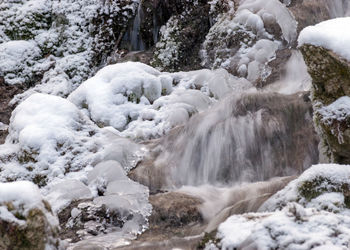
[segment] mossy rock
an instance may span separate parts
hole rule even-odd
[[[299,185],[298,189],[298,193],[308,202],[312,200],[325,193],[335,192],[344,194],[344,202],[347,208],[350,208],[350,187],[348,183],[337,183],[333,182],[328,178],[322,176],[318,176],[311,180],[305,181]]]
[[[350,63],[333,52],[321,47],[306,44],[300,47],[300,51],[302,52],[306,65],[307,64],[309,73],[312,78],[313,92],[312,98],[314,102],[318,101],[327,106],[342,96],[350,96]]]
[[[26,216],[18,212],[16,217],[24,221],[25,221],[25,225],[21,225],[11,222],[0,220],[0,249],[7,250],[42,250],[46,249],[47,242],[54,246],[54,247],[59,248],[59,240],[53,240],[54,242],[51,240],[58,237],[58,228],[52,228],[49,224],[45,215],[39,208],[34,208],[30,210]]]
[[[339,98],[345,96],[350,96],[350,62],[347,61],[333,52],[324,48],[308,44],[304,44],[299,48],[307,65],[309,74],[312,78],[312,99],[314,110],[314,123],[318,133],[321,138],[322,152],[323,161],[344,164],[350,164],[350,117],[341,121],[335,119],[331,121],[329,120],[325,121],[322,116],[318,111],[321,107],[331,104]]]

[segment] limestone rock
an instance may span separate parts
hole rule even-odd
[[[341,107],[335,107],[336,101],[340,98],[346,96],[350,96],[350,63],[333,52],[321,47],[313,46],[305,43],[300,49],[303,55],[308,68],[308,72],[312,78],[313,91],[312,100],[315,112],[314,115],[314,122],[321,139],[321,147],[324,159],[322,161],[328,161],[336,163],[345,164],[350,163],[350,114],[346,113]],[[334,107],[332,112],[344,113],[341,117],[329,115],[325,117],[325,113],[330,107]]]

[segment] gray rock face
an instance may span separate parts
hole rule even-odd
[[[324,159],[322,160],[342,164],[350,164],[350,119],[349,114],[345,114],[340,120],[339,117],[325,117],[323,110],[327,109],[328,106],[334,104],[341,97],[350,96],[350,63],[340,57],[331,51],[311,45],[306,44],[300,48],[308,68],[309,73],[312,78],[313,89],[312,100],[315,112],[314,115],[314,122],[319,134],[321,138],[321,146]]]

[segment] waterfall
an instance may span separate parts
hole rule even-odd
[[[328,10],[331,18],[335,18],[342,17],[350,16],[350,5],[349,0],[327,0]]]
[[[140,27],[141,21],[143,17],[142,5],[142,1],[140,1],[137,12],[134,19],[133,24],[129,33],[130,33],[130,37],[131,49],[133,51],[141,51],[145,50],[145,45],[142,39],[142,37],[140,33]]]
[[[174,130],[167,136],[160,140],[155,148],[156,156],[154,167],[157,171],[163,171],[168,186],[192,185],[197,186],[206,184],[219,185],[231,184],[239,182],[246,182],[267,180],[273,177],[299,174],[307,168],[318,161],[318,140],[312,124],[311,104],[307,99],[308,94],[299,93],[291,95],[284,95],[276,93],[260,91],[255,91],[227,97],[208,110],[193,116],[187,124]],[[158,174],[156,179],[160,179]]]

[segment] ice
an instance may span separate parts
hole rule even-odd
[[[81,182],[77,180],[73,179],[66,179],[56,184],[49,188],[48,195],[44,197],[50,202],[50,203],[54,212],[59,212],[67,206],[73,201],[84,199],[91,199],[92,195],[89,188]]]
[[[125,180],[127,179],[125,170],[122,168],[119,162],[110,160],[111,161],[105,161],[100,163],[96,165],[92,171],[88,173],[88,183],[90,184],[94,182],[98,181],[101,179],[106,182],[106,184],[116,180]]]
[[[323,47],[332,51],[349,61],[350,61],[350,35],[347,31],[350,24],[350,17],[345,17],[343,18],[338,18],[325,21],[320,23],[313,26],[309,26],[302,30],[299,36],[298,41],[299,46],[302,46],[304,44],[309,44]]]

